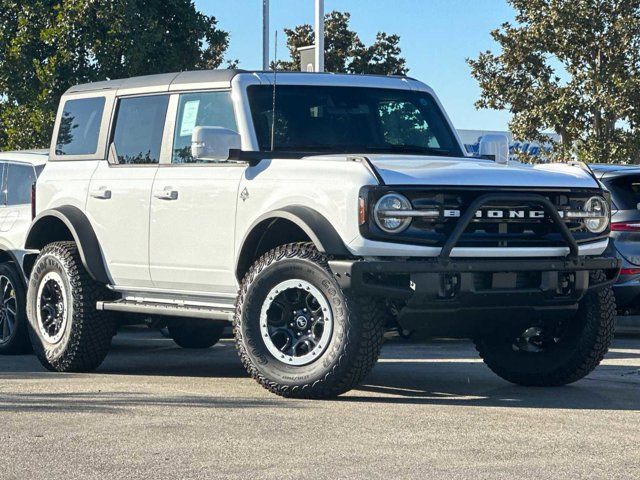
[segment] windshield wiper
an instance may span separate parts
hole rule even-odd
[[[316,155],[325,154],[351,154],[374,153],[396,153],[420,155],[449,156],[455,156],[453,153],[447,150],[416,145],[397,145],[375,146],[356,145],[342,146],[329,146],[323,145],[319,146],[303,145],[299,145],[294,147],[284,147],[278,146],[275,150],[270,152],[275,154],[279,153],[287,155],[298,154]]]
[[[416,145],[389,145],[381,147],[373,146],[364,148],[368,151],[382,153],[380,152],[415,154],[425,154],[439,156],[454,156],[451,152],[447,150],[431,147],[427,147]]]

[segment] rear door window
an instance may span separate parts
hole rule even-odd
[[[65,102],[58,132],[56,147],[56,154],[60,156],[71,155],[95,155],[97,148],[101,123],[104,109],[105,101],[104,97],[69,100]]]
[[[612,200],[615,206],[621,210],[637,210],[640,203],[640,174],[633,175],[628,175],[607,179],[605,177],[605,182],[612,195]]]
[[[120,100],[117,112],[113,141],[120,164],[158,164],[159,160],[166,114],[169,99],[168,95],[154,95],[141,97],[125,98]]]
[[[31,198],[32,186],[36,180],[35,171],[31,165],[21,165],[9,163],[7,166],[7,178],[6,182],[7,202],[8,205],[22,205],[31,203]]]

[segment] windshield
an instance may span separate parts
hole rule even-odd
[[[273,151],[286,151],[344,153],[391,153],[462,156],[462,151],[442,113],[432,97],[428,93],[405,90],[374,88],[276,85],[275,117],[273,113],[273,90],[271,86],[248,86],[248,94],[254,126],[261,151],[270,151],[272,147],[272,126],[275,122],[273,134]]]

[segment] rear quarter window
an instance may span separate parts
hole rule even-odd
[[[105,102],[105,97],[96,97],[83,99],[67,100],[64,105],[56,142],[56,154],[60,156],[73,155],[92,155],[96,154]]]
[[[616,208],[623,210],[637,210],[640,203],[640,174],[633,175],[627,175],[604,180],[612,196],[612,200]]]
[[[34,169],[31,165],[21,165],[9,163],[7,166],[7,178],[6,182],[7,196],[7,205],[22,205],[31,203],[31,197],[32,185],[36,182],[36,177]]]

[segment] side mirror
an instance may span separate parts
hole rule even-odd
[[[484,158],[489,158],[500,164],[507,164],[509,159],[509,148],[507,136],[503,134],[489,134],[481,137],[479,144],[479,155]]]
[[[192,157],[197,160],[214,161],[225,161],[229,159],[229,154],[231,149],[241,149],[241,138],[238,132],[221,127],[198,126],[193,129],[191,140],[191,149]]]

